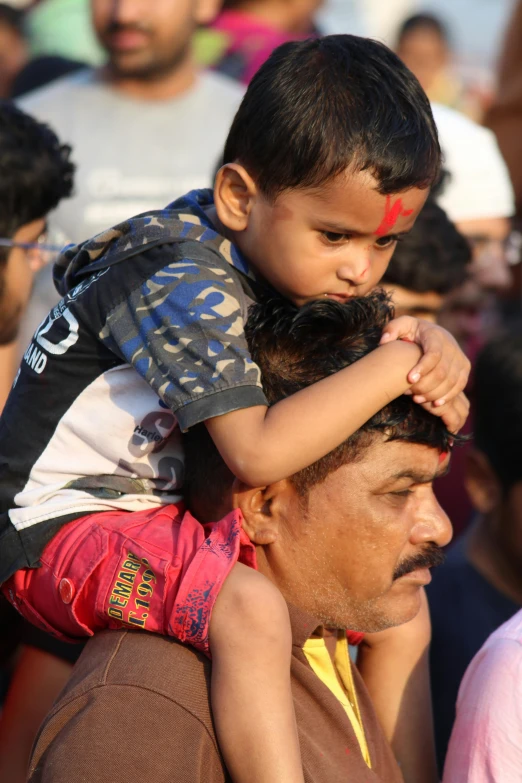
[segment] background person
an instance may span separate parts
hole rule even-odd
[[[475,444],[466,454],[465,484],[476,513],[474,524],[451,548],[447,560],[428,589],[432,621],[431,672],[437,749],[441,771],[454,719],[458,689],[467,666],[491,633],[522,607],[522,462],[520,458],[520,444],[522,437],[522,331],[498,338],[483,349],[477,360],[472,394]],[[477,729],[484,716],[486,690],[480,685],[477,689],[475,706],[481,705],[476,717]],[[490,713],[486,726],[504,709],[504,702],[493,699],[486,708]],[[462,748],[464,757],[471,753],[470,742],[479,737],[473,729]],[[487,749],[487,742],[476,744],[477,763]],[[471,678],[476,688],[478,673],[487,671],[478,663]],[[461,777],[449,777],[454,781],[471,779],[460,766]],[[473,707],[463,707],[463,725],[468,723],[467,711]],[[469,682],[465,690],[470,693]]]
[[[215,69],[247,84],[262,64],[276,47],[287,41],[303,39],[316,34],[314,23],[315,14],[323,3],[323,0],[224,0],[221,12],[209,28],[219,36],[222,50],[218,60],[214,65]]]
[[[104,68],[85,70],[64,78],[24,98],[20,104],[27,112],[48,123],[73,147],[77,167],[75,196],[52,215],[51,226],[59,229],[67,241],[80,242],[134,214],[158,208],[193,188],[210,186],[230,124],[241,99],[242,91],[237,84],[219,74],[199,71],[193,58],[192,39],[197,26],[212,19],[220,6],[218,0],[156,0],[152,3],[140,0],[91,0],[92,17],[95,30],[109,58]],[[23,351],[37,326],[58,300],[49,272],[39,278],[23,334]]]
[[[395,48],[396,53],[418,78],[431,101],[449,106],[467,115],[479,123],[490,100],[490,91],[476,83],[470,84],[463,79],[455,62],[449,31],[444,23],[438,16],[427,13],[420,13],[408,17],[399,28]]]
[[[446,468],[450,435],[440,422],[404,396],[384,408],[339,448],[291,478],[263,488],[250,488],[233,479],[202,426],[190,431],[186,440],[188,505],[200,521],[219,518],[235,507],[241,511],[244,531],[256,545],[258,569],[279,587],[290,604],[294,636],[293,687],[306,781],[382,780],[388,782],[402,779],[383,737],[370,702],[349,659],[344,628],[348,624],[361,631],[380,631],[409,621],[420,611],[422,586],[429,578],[428,569],[440,561],[440,547],[448,541],[452,531],[432,492],[433,476]],[[165,638],[116,632],[100,634],[88,644],[68,690],[45,724],[36,747],[31,781],[109,781],[137,766],[129,751],[141,736],[139,768],[142,781],[224,781],[227,777],[217,748],[208,703],[209,668],[197,653]],[[252,355],[261,368],[271,405],[376,348],[390,312],[382,295],[372,295],[344,305],[337,302],[311,302],[299,311],[278,299],[257,307],[249,326]],[[115,720],[115,711],[122,712],[118,685],[125,685],[125,713]],[[342,630],[332,637],[317,625]],[[95,735],[104,737],[102,744],[90,741]],[[153,656],[155,667],[141,665]],[[147,715],[147,721],[136,721],[135,714]]]
[[[434,196],[430,195],[410,232],[402,237],[396,248],[382,280],[382,287],[391,294],[397,317],[407,315],[437,322],[449,294],[459,288],[467,278],[471,255],[470,247],[463,235],[459,232],[443,210],[436,202]]]

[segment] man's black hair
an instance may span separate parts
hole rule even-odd
[[[418,293],[433,292],[443,295],[455,289],[463,283],[468,273],[468,266],[471,261],[471,251],[468,241],[457,229],[442,208],[438,206],[434,199],[429,197],[410,232],[399,241],[382,281],[383,283],[394,284]]]
[[[246,332],[252,357],[261,369],[264,390],[269,404],[273,404],[357,361],[378,346],[383,330],[393,315],[393,308],[387,295],[381,290],[364,297],[355,298],[344,304],[329,300],[319,300],[307,303],[299,309],[289,301],[278,297],[255,304],[250,309]],[[399,440],[426,445],[447,452],[454,437],[448,431],[440,418],[433,416],[412,401],[411,396],[401,396],[388,404],[342,444],[317,462],[294,475],[292,480],[300,495],[305,498],[309,489],[345,463],[356,460],[379,433],[389,440]],[[186,485],[189,507],[193,499],[207,498],[208,508],[219,508],[220,500],[230,485],[230,475],[203,425],[198,425],[184,436],[186,460]],[[313,426],[313,422],[303,422],[303,426]]]
[[[245,166],[265,195],[272,199],[288,188],[318,188],[345,170],[359,171],[366,170],[376,177],[379,193],[390,194],[414,187],[426,188],[436,181],[439,175],[441,155],[436,128],[428,99],[416,78],[390,49],[377,41],[350,35],[332,35],[317,39],[286,43],[277,48],[254,76],[235,117],[224,149],[224,163],[238,161]]]
[[[401,43],[402,38],[411,32],[420,29],[428,29],[436,33],[445,43],[449,44],[450,40],[448,29],[442,20],[437,16],[427,13],[418,13],[410,16],[404,20],[397,33],[397,45]]]
[[[69,158],[71,149],[68,145],[61,144],[52,130],[46,125],[38,122],[8,101],[0,101],[0,236],[11,238],[20,227],[37,219],[45,217],[63,198],[72,194],[74,167]]]
[[[0,24],[11,29],[21,37],[24,37],[25,12],[23,10],[15,8],[7,3],[0,3]]]
[[[473,392],[474,414],[474,433],[476,445],[487,457],[505,490],[509,490],[513,484],[522,480],[522,327],[513,334],[502,335],[491,342],[481,351],[478,357],[475,370]]]

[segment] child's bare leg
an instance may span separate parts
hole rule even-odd
[[[264,576],[238,563],[225,582],[214,607],[210,625],[210,644],[212,655],[212,709],[221,750],[229,771],[235,783],[300,783],[304,782],[290,683],[291,633],[287,608],[279,591]]]

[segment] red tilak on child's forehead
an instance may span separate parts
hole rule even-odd
[[[412,214],[413,209],[405,210],[403,208],[403,203],[401,198],[397,198],[393,204],[391,204],[391,198],[388,194],[386,197],[386,202],[383,219],[374,234],[379,237],[385,235],[393,229],[399,217],[406,217]]]

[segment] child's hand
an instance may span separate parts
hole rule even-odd
[[[471,365],[450,333],[441,327],[409,316],[403,316],[390,322],[386,328],[381,339],[381,344],[394,340],[404,340],[417,343],[423,349],[423,355],[418,363],[409,373],[408,380],[413,384],[411,390],[414,401],[420,404],[431,403],[430,411],[435,413],[437,408],[441,408],[460,396],[467,383]]]

